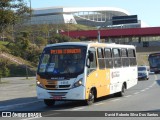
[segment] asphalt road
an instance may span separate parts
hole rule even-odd
[[[112,95],[98,99],[94,104],[90,106],[86,106],[83,102],[78,101],[72,102],[68,101],[64,102],[57,102],[55,106],[49,108],[44,105],[43,101],[40,101],[36,100],[35,91],[34,93],[35,90],[32,91],[28,90],[32,93],[32,97],[24,99],[22,100],[20,104],[14,105],[16,102],[13,102],[12,106],[7,105],[5,105],[9,107],[0,107],[0,111],[14,111],[23,112],[27,111],[32,112],[39,112],[41,113],[43,117],[41,118],[40,117],[36,118],[25,118],[22,120],[36,119],[48,119],[52,118],[53,119],[57,119],[57,115],[59,119],[63,119],[64,117],[62,116],[79,116],[77,117],[65,117],[66,120],[71,119],[80,119],[84,118],[80,116],[92,116],[92,114],[94,118],[90,117],[87,119],[97,119],[95,120],[104,119],[116,119],[121,120],[125,119],[130,120],[134,119],[155,120],[159,120],[160,118],[160,117],[154,117],[152,114],[152,117],[134,117],[137,116],[133,114],[133,117],[108,117],[108,115],[110,115],[114,116],[115,113],[123,113],[125,114],[128,110],[131,114],[133,110],[134,112],[132,113],[136,113],[136,111],[143,111],[147,112],[143,115],[146,115],[149,111],[149,113],[154,112],[160,112],[160,101],[159,103],[160,97],[159,93],[160,89],[160,74],[155,74],[157,75],[151,74],[149,80],[144,80],[140,81],[139,80],[137,85],[131,88],[126,91],[126,95],[123,97],[115,97]],[[5,101],[0,101],[0,103],[5,103]],[[113,114],[111,114],[111,111],[113,111]],[[105,118],[105,112],[107,116]],[[94,112],[89,112],[89,111],[93,111]],[[6,104],[8,103],[10,102],[6,102]],[[23,118],[19,118],[17,119],[21,119]]]

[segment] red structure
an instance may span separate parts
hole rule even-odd
[[[116,37],[135,37],[150,36],[160,36],[160,27],[148,27],[144,28],[132,28],[116,29],[110,29],[104,30],[100,30],[99,29],[100,33],[101,38]],[[87,30],[83,31],[73,31],[61,32],[61,34],[66,35],[73,38],[79,38],[83,36],[90,39],[96,39],[98,34],[98,30]]]

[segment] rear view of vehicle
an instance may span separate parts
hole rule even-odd
[[[148,80],[149,78],[149,72],[147,66],[139,66],[138,69],[138,79],[141,80]]]

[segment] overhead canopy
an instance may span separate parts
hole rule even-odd
[[[133,37],[144,36],[160,36],[160,27],[149,27],[145,28],[133,28],[117,29],[112,29],[104,30],[100,30],[99,29],[100,33],[101,38],[114,37],[131,37],[135,36]],[[98,30],[86,30],[84,31],[74,31],[61,32],[61,34],[68,35],[70,36],[68,37],[78,38],[83,36],[89,38],[97,38],[98,32]],[[69,34],[67,33],[69,32]]]

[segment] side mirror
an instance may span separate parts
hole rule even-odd
[[[92,61],[93,63],[94,57],[93,53],[90,52],[88,57],[91,63]]]
[[[95,61],[94,60],[94,54],[90,52],[89,53],[87,60],[87,64],[86,64],[89,69],[90,67],[91,62]]]

